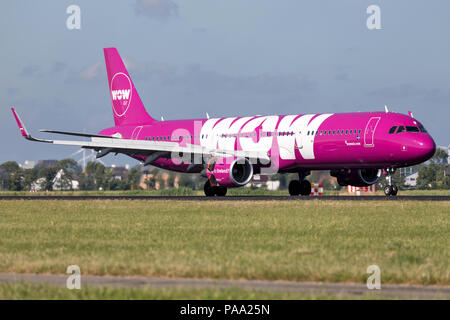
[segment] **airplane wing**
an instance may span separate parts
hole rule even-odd
[[[61,131],[53,130],[41,129],[40,132],[53,133],[58,134],[76,136],[87,137],[91,137],[110,138],[114,138],[116,137],[101,135],[95,134],[79,133],[73,132]]]
[[[39,142],[50,143],[60,145],[77,146],[98,151],[97,158],[103,157],[111,152],[132,155],[147,155],[144,165],[148,165],[159,158],[163,157],[168,158],[172,153],[177,154],[197,154],[209,157],[226,157],[233,156],[246,158],[252,160],[258,160],[271,161],[267,152],[259,151],[225,150],[209,149],[199,145],[189,144],[185,146],[181,146],[176,142],[169,142],[125,139],[117,137],[106,136],[94,134],[89,134],[50,130],[42,130],[42,132],[46,132],[70,135],[87,137],[91,139],[90,141],[62,140],[51,140],[32,137],[24,125],[14,108],[11,108],[21,133],[23,137],[29,140]]]

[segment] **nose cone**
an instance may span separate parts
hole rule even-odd
[[[431,136],[427,135],[424,135],[418,139],[416,145],[414,149],[414,157],[418,159],[420,162],[424,162],[431,158],[434,154],[436,150],[436,145],[434,141]]]

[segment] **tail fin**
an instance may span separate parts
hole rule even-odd
[[[116,48],[104,48],[104,53],[108,79],[110,93],[111,95],[115,126],[131,124],[141,124],[156,121],[147,112],[136,90],[130,77]]]

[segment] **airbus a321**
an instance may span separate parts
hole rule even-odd
[[[96,134],[91,134],[52,130],[40,130],[49,133],[88,138],[88,140],[53,140],[36,138],[30,135],[14,109],[12,110],[23,137],[32,141],[63,145],[67,145],[96,150],[98,158],[111,154],[124,154],[138,160],[144,164],[179,172],[201,174],[207,178],[204,187],[205,196],[225,196],[228,188],[241,187],[249,183],[254,174],[297,173],[299,178],[290,182],[288,190],[291,196],[311,194],[311,184],[306,178],[312,170],[329,170],[341,186],[369,186],[378,182],[383,172],[387,174],[388,182],[383,190],[387,196],[397,196],[398,188],[392,182],[392,173],[398,168],[419,164],[432,157],[436,148],[435,143],[424,127],[410,112],[406,115],[387,111],[346,113],[303,114],[214,118],[159,121],[149,116],[116,48],[105,48],[104,52],[114,120],[114,126],[102,130]]]

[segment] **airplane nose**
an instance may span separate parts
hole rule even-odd
[[[417,157],[421,159],[422,161],[426,161],[431,158],[434,154],[436,150],[436,145],[433,139],[429,135],[425,135],[422,137],[417,141],[418,143],[417,147],[415,148],[417,153]]]

